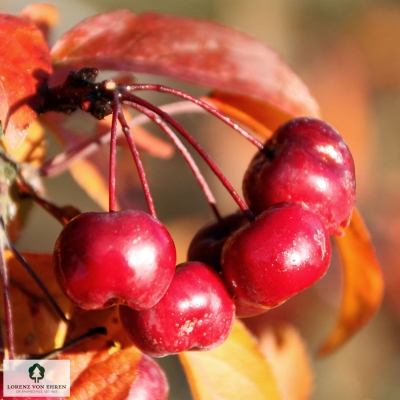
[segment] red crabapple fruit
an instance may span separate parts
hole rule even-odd
[[[193,238],[189,246],[187,259],[190,261],[199,261],[211,266],[217,271],[221,271],[221,255],[223,246],[228,237],[235,231],[249,222],[248,220],[241,210],[225,217],[220,221],[218,221],[207,224],[200,228]]]
[[[169,354],[173,354],[188,350],[209,350],[222,344],[230,333],[235,317],[235,309],[233,301],[219,275],[210,267],[205,264],[197,262],[186,262],[178,266],[170,287],[160,301],[153,307],[147,310],[137,311],[125,306],[120,307],[121,322],[134,344],[144,353],[154,357],[161,357]]]
[[[263,212],[252,222],[239,230],[228,239],[224,246],[222,256],[222,276],[230,292],[240,300],[253,306],[269,308],[277,306],[296,294],[312,285],[324,275],[328,268],[331,256],[331,248],[328,235],[322,223],[316,215],[298,203],[280,203]]]
[[[81,214],[71,220],[62,230],[56,242],[53,258],[53,262],[57,278],[68,297],[79,307],[89,310],[106,308],[115,304],[126,304],[135,309],[145,309],[154,306],[165,293],[172,279],[175,270],[176,254],[175,246],[167,229],[156,219],[144,212],[136,210],[127,210],[116,212],[93,212]]]
[[[237,318],[247,318],[259,315],[265,313],[270,308],[266,307],[256,306],[245,302],[236,297],[234,297],[235,309],[235,314]]]
[[[348,225],[355,200],[355,173],[354,164],[350,151],[339,133],[326,123],[318,119],[306,118],[297,118],[286,123],[277,130],[271,139],[266,142],[265,148],[256,154],[246,171],[243,182],[243,190],[246,201],[253,212],[259,214],[272,205],[281,202],[291,202],[302,203],[308,206],[311,211],[318,215],[324,224],[329,234],[341,234],[340,228],[344,228]]]

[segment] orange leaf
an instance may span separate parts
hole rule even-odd
[[[268,128],[269,126],[273,127],[275,124],[265,120],[262,115],[258,115],[258,113],[252,111],[251,106],[249,110],[247,105],[255,101],[243,96],[233,96],[235,95],[225,96],[221,92],[221,100],[219,100],[215,92],[210,95],[212,97],[205,97],[201,99],[214,107],[227,116],[228,116],[245,125],[259,134],[268,139],[272,136],[272,128]],[[239,99],[237,103],[232,100],[235,98]],[[285,115],[286,120],[290,118]]]
[[[37,115],[36,109],[40,106],[47,80],[52,69],[48,47],[40,30],[33,23],[12,15],[0,14],[0,53],[8,56],[2,58],[2,62],[0,66],[0,74],[2,78],[0,84],[0,119],[2,127],[6,134],[6,140],[11,148],[17,148],[25,137],[25,130]]]
[[[54,26],[58,22],[59,18],[59,14],[57,8],[51,4],[39,3],[34,4],[30,4],[20,11],[19,16],[24,17],[36,24],[43,33],[46,38],[50,28]]]
[[[258,334],[259,339],[258,348],[266,358],[270,364],[279,387],[283,395],[283,400],[304,400],[309,399],[312,392],[314,379],[311,367],[311,363],[306,346],[298,331],[292,326],[286,323],[277,323],[273,324],[266,324]]]
[[[71,363],[71,399],[77,400],[96,399],[119,400],[131,398],[139,398],[145,400],[163,400],[167,398],[168,392],[168,384],[161,368],[150,358],[131,345],[127,336],[120,325],[118,307],[114,307],[103,310],[95,311],[88,311],[78,310],[72,321],[69,336],[76,337],[86,332],[87,330],[101,325],[107,327],[107,336],[98,336],[87,340],[63,352],[59,358],[64,359],[69,359]]]
[[[302,116],[317,117],[321,116],[315,102],[315,107],[311,107],[307,105],[307,101],[302,99],[304,98],[306,89],[304,88],[297,93],[298,97],[299,107],[290,107],[282,104],[279,99],[269,98],[266,94],[265,99],[261,100],[253,97],[251,93],[245,94],[237,94],[220,91],[215,91],[210,94],[209,101],[219,110],[229,116],[245,124],[261,135],[268,139],[271,135],[271,131],[275,131],[282,124],[291,119]],[[301,104],[303,100],[304,104]]]
[[[211,351],[199,352],[182,352],[179,356],[184,368],[195,400],[238,400],[249,399],[253,400],[278,399],[282,398],[269,365],[262,354],[257,349],[256,344],[241,322],[236,321],[229,337],[221,346]]]
[[[9,250],[5,250],[5,256],[10,278],[10,293],[13,318],[15,349],[17,354],[36,354],[45,353],[63,345],[66,336],[67,328],[66,324],[60,320],[46,300],[42,292],[26,271]],[[42,281],[55,300],[66,314],[70,314],[74,308],[59,287],[55,278],[52,265],[52,254],[21,253]],[[3,322],[4,318],[3,311],[1,311]]]
[[[333,352],[343,344],[355,333],[371,319],[379,307],[382,299],[384,289],[384,285],[382,273],[372,245],[369,233],[358,210],[354,209],[350,226],[345,230],[345,236],[335,236],[335,240],[338,246],[344,270],[344,289],[338,323],[335,328],[319,351],[319,355],[326,355]]]
[[[116,352],[109,351],[113,348],[105,343],[104,348],[91,349],[83,355],[91,358],[90,362],[73,382],[71,387],[70,398],[76,400],[96,399],[119,400],[133,398],[138,398],[152,400],[163,400],[167,398],[168,392],[168,385],[164,374],[160,367],[149,357],[140,353],[141,352],[132,346]],[[70,360],[72,370],[78,362],[82,362],[71,355]]]

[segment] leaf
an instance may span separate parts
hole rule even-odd
[[[41,117],[41,121],[54,133],[66,150],[54,158],[51,163],[44,166],[41,170],[53,175],[59,168],[61,172],[68,167],[75,180],[102,209],[108,210],[109,204],[109,185],[108,181],[109,167],[109,147],[101,144],[108,144],[110,137],[111,116],[97,122],[89,140],[79,130],[71,124],[73,117],[57,113],[47,113]],[[126,208],[139,208],[146,207],[139,179],[133,159],[124,137],[119,137],[117,143],[119,145],[117,165],[117,183],[116,187],[117,201],[117,209]],[[165,158],[171,157],[173,153],[173,147],[168,143],[152,135],[140,126],[133,125],[131,129],[131,133],[139,150],[142,150],[156,157]],[[81,113],[76,115],[79,124],[83,125],[82,120],[89,115]],[[119,130],[119,136],[123,136]]]
[[[68,337],[75,337],[94,327],[105,326],[108,332],[107,336],[100,336],[89,339],[63,352],[59,358],[64,359],[69,359],[71,363],[71,399],[77,400],[96,399],[119,400],[125,399],[162,400],[167,399],[169,387],[165,376],[159,365],[149,357],[143,354],[131,344],[120,324],[119,319],[118,307],[97,311],[87,311],[79,310],[74,317]]]
[[[76,181],[99,206],[104,210],[108,210],[109,199],[108,190],[108,165],[109,153],[104,146],[98,146],[97,152],[85,158],[81,157],[75,160],[69,166],[69,170]],[[48,127],[61,143],[63,148],[69,150],[74,148],[85,142],[87,138],[76,128],[67,123],[77,122],[69,116],[57,113],[49,113],[41,117],[42,122]],[[82,117],[81,113],[78,117]]]
[[[36,121],[34,121],[27,130],[27,134],[24,142],[16,149],[12,149],[5,143],[6,148],[8,153],[13,157],[13,159],[19,163],[26,163],[30,164],[33,168],[39,168],[42,164],[46,156],[46,144],[44,136],[44,131],[42,126]]]
[[[92,349],[85,350],[84,357],[91,359],[79,375],[73,382],[71,387],[70,398],[76,400],[97,399],[120,400],[118,399],[138,398],[137,396],[144,400],[163,400],[167,398],[168,388],[164,374],[159,366],[149,357],[140,353],[141,352],[132,346],[116,352],[112,352],[112,345],[106,343],[103,348]],[[76,368],[76,364],[82,361],[70,356],[71,368]]]
[[[273,115],[263,118],[263,122],[271,119],[275,121],[271,128],[275,128],[277,119],[281,123],[290,117],[303,115],[314,116],[318,115],[318,106],[303,83],[282,59],[279,55],[262,42],[232,28],[221,25],[211,21],[151,13],[146,13],[138,16],[127,10],[120,10],[102,14],[84,20],[62,36],[53,47],[51,53],[55,68],[78,68],[89,65],[103,69],[139,72],[169,77],[213,88],[220,92],[213,94],[219,101],[235,106],[246,106],[246,111],[252,115],[253,105],[257,106],[257,117],[260,113]]]
[[[77,160],[71,164],[69,169],[75,180],[87,193],[103,210],[109,210],[109,201],[108,173],[106,161],[107,159],[107,155],[103,148],[101,154],[97,153],[87,158],[82,158]]]
[[[271,367],[266,361],[262,354],[258,351],[255,343],[241,322],[236,321],[229,337],[221,346],[211,351],[199,352],[184,352],[178,355],[184,368],[195,400],[241,400],[245,399],[260,400],[273,400],[282,398],[272,373]]]
[[[282,118],[278,118],[275,123],[266,120],[266,118],[273,118],[273,113],[264,113],[265,109],[268,105],[259,101],[261,114],[255,112],[256,108],[249,107],[247,106],[253,102],[257,102],[242,96],[237,96],[231,95],[227,98],[228,95],[219,100],[215,92],[210,95],[212,97],[203,97],[202,100],[211,105],[225,115],[228,116],[245,125],[265,138],[269,139],[272,135],[272,130],[275,126],[280,124],[281,119],[290,119],[289,115],[283,115]],[[234,97],[238,99],[238,105],[233,101]],[[243,106],[242,108],[237,108]]]
[[[214,91],[209,96],[209,101],[220,111],[226,115],[240,122],[245,124],[264,137],[268,139],[272,136],[272,132],[276,130],[282,124],[291,119],[302,116],[318,117],[320,112],[289,112],[283,110],[272,103],[253,98],[250,96],[228,93],[220,91]]]
[[[59,19],[59,15],[58,11],[56,7],[50,4],[40,3],[34,3],[36,4],[31,4],[22,9],[19,13],[19,17],[23,17],[36,24],[46,38],[47,38],[48,34],[50,28],[57,24]]]
[[[10,278],[10,294],[13,318],[15,349],[17,354],[39,354],[48,352],[63,345],[67,331],[67,325],[59,319],[34,281],[9,250],[5,250],[5,256]],[[73,307],[59,287],[55,278],[52,265],[52,254],[21,253],[42,281],[55,300],[66,314],[71,314]],[[2,306],[1,311],[2,321],[4,321],[4,312]]]
[[[0,121],[6,134],[6,140],[12,149],[18,147],[25,137],[25,130],[37,115],[37,110],[41,103],[47,80],[52,69],[48,47],[40,30],[33,23],[12,15],[0,14],[0,54],[7,55],[2,58],[0,69]]]
[[[358,210],[354,209],[350,225],[345,231],[345,235],[334,237],[340,253],[344,271],[344,288],[339,318],[336,326],[328,338],[319,350],[319,354],[324,356],[335,351],[367,323],[373,316],[379,308],[383,296],[384,286],[382,273],[372,245],[369,233]]]
[[[305,400],[310,398],[312,391],[314,378],[311,366],[310,358],[305,344],[298,331],[292,325],[285,323],[276,323],[274,324],[264,324],[262,329],[257,335],[259,339],[258,348],[266,358],[270,364],[274,375],[277,381],[284,400]]]

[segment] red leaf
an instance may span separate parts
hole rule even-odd
[[[0,121],[10,148],[16,148],[22,142],[25,136],[25,130],[37,115],[36,110],[41,102],[43,89],[52,70],[48,48],[41,32],[33,23],[12,15],[0,14],[0,54],[7,55],[2,58],[0,69]]]
[[[51,53],[53,62],[56,68],[77,68],[89,65],[104,69],[140,72],[166,76],[214,88],[231,94],[245,96],[280,109],[283,114],[293,116],[318,114],[318,106],[303,83],[281,58],[264,43],[236,30],[210,21],[149,13],[138,16],[127,10],[119,10],[109,13],[101,14],[85,20],[63,35],[53,48]]]

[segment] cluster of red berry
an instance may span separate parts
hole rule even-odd
[[[239,213],[233,214],[225,219],[226,229],[220,224],[212,224],[201,229],[193,239],[189,249],[189,259],[203,261],[212,265],[220,271],[225,283],[235,300],[237,317],[254,316],[280,304],[297,293],[309,287],[324,275],[330,263],[331,253],[329,234],[339,234],[348,225],[355,200],[355,173],[353,160],[350,151],[341,137],[330,125],[318,119],[300,118],[284,124],[255,156],[245,174],[243,182],[243,190],[247,204],[257,216],[255,220],[249,223]]]
[[[57,240],[54,252],[54,266],[60,284],[68,296],[77,306],[87,310],[94,310],[119,305],[122,324],[137,347],[151,356],[162,356],[192,349],[211,349],[222,343],[230,332],[235,316],[244,317],[258,314],[278,305],[315,282],[325,274],[330,262],[331,253],[329,234],[340,234],[340,228],[347,226],[355,200],[355,176],[352,156],[340,135],[326,123],[316,119],[298,118],[283,125],[262,148],[252,161],[244,177],[243,190],[249,210],[243,202],[242,210],[201,229],[192,240],[188,253],[188,261],[176,267],[176,252],[174,243],[167,229],[152,215],[136,210],[114,211],[110,205],[110,212],[81,214],[71,220],[63,229]],[[155,112],[170,124],[175,123],[167,114],[134,96],[121,85],[118,89],[128,104],[151,117]],[[113,112],[115,125],[117,116],[126,128],[122,114],[115,102]],[[108,90],[115,90],[115,85],[108,85],[103,85]],[[85,80],[86,88],[93,83]],[[181,133],[186,132],[176,124]]]

